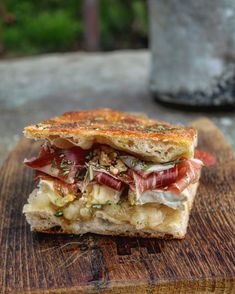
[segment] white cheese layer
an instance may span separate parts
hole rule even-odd
[[[24,213],[35,211],[46,211],[53,214],[58,210],[63,211],[63,216],[59,219],[62,221],[89,221],[99,219],[115,224],[126,224],[134,226],[137,229],[154,229],[163,230],[167,227],[174,226],[181,226],[182,218],[181,216],[184,211],[166,206],[163,202],[161,193],[154,191],[151,193],[144,193],[141,204],[131,205],[126,196],[120,203],[120,193],[106,186],[96,184],[91,186],[88,192],[78,199],[74,196],[76,195],[69,194],[63,197],[56,192],[52,181],[45,180],[41,180],[39,190],[29,199],[29,203],[24,206]],[[185,197],[189,191],[184,191]],[[96,208],[92,207],[96,203]],[[174,202],[171,198],[170,203]],[[167,197],[172,197],[172,195],[168,195]],[[184,206],[187,204],[183,203],[181,204]],[[175,195],[173,195],[174,200]]]
[[[163,204],[171,208],[176,209],[184,210],[184,202],[188,199],[190,195],[188,190],[187,188],[180,193],[182,194],[176,194],[168,191],[154,190],[148,190],[142,193],[135,202],[136,205],[142,205],[148,203],[154,203]]]
[[[109,203],[118,203],[120,199],[120,191],[117,191],[111,188],[104,185],[95,184],[91,186],[90,187],[88,193],[88,198],[90,198],[91,203],[94,204],[99,204],[103,205]]]

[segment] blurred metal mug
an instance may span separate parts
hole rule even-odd
[[[166,0],[149,0],[150,30],[151,63],[150,88],[156,99],[162,102],[180,105],[186,105],[206,107],[207,106],[235,106],[235,0]]]

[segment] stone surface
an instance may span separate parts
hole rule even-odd
[[[235,114],[222,112],[209,113],[175,110],[158,105],[152,98],[149,92],[149,51],[117,51],[110,53],[88,53],[54,54],[30,58],[0,61],[0,163],[6,156],[8,151],[12,149],[22,135],[22,130],[25,125],[71,110],[100,107],[111,107],[125,111],[146,113],[151,117],[179,123],[186,123],[198,117],[205,116],[212,118],[225,134],[235,149]]]
[[[161,0],[149,0],[151,48],[152,52],[151,75],[151,89],[160,99],[164,101],[182,104],[203,105],[235,105],[235,35],[234,31],[235,23],[235,0],[187,0],[189,1],[171,0],[167,1]]]

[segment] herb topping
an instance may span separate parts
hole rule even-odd
[[[54,216],[59,217],[63,216],[63,211],[56,211],[54,214]]]

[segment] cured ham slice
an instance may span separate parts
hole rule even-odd
[[[200,161],[196,161],[192,160],[184,160],[180,163],[179,163],[174,167],[167,170],[162,171],[155,173],[157,172],[151,174],[147,177],[143,177],[139,174],[131,170],[132,177],[133,175],[134,185],[132,185],[132,189],[136,189],[137,193],[142,193],[147,190],[153,190],[160,189],[158,190],[170,191],[179,194],[190,184],[198,181],[200,174],[201,165]]]
[[[133,171],[133,170],[129,172],[133,175],[134,184],[135,188],[141,193],[147,190],[152,190],[167,186],[173,183],[177,180],[178,176],[178,168],[176,167],[171,168],[171,169],[150,174],[148,177],[143,177],[139,174]]]
[[[25,159],[24,164],[36,170],[41,171],[50,176],[58,178],[68,183],[74,183],[76,174],[79,168],[85,165],[85,158],[87,153],[88,152],[79,147],[74,147],[66,149],[60,149],[56,147],[52,146],[48,143],[45,143],[41,148],[38,157],[35,157],[29,160]]]
[[[201,150],[197,150],[196,148],[194,157],[197,159],[201,160],[206,167],[209,167],[215,164],[216,162],[216,161],[215,157],[211,154],[207,152]]]
[[[178,170],[178,176],[175,182],[170,185],[167,189],[167,190],[177,194],[179,194],[186,188],[191,184],[197,182],[199,179],[200,175],[201,165],[198,164],[200,163],[195,163],[194,161],[190,160],[185,160],[185,161],[181,163],[177,166]]]
[[[118,191],[122,190],[123,186],[123,183],[119,180],[113,177],[106,173],[101,172],[97,172],[95,176],[95,180],[100,184],[102,184],[114,189]]]
[[[107,168],[94,166],[90,165],[91,171],[95,174],[91,177],[85,177],[86,172],[89,173],[89,164],[87,160],[88,151],[76,146],[65,149],[61,149],[51,145],[47,141],[41,148],[38,156],[23,162],[28,166],[38,171],[69,184],[79,183],[83,191],[90,182],[96,182],[100,184],[105,185],[118,191],[121,191],[125,185],[129,185],[132,190],[136,191],[139,195],[144,192],[154,190],[168,191],[174,193],[179,194],[192,183],[194,183],[199,180],[201,165],[209,166],[215,163],[214,157],[208,153],[198,150],[195,151],[195,158],[188,159],[184,158],[179,159],[173,162],[162,164],[148,164],[132,156],[127,155],[121,157],[128,168],[127,172],[116,175],[112,175]]]

